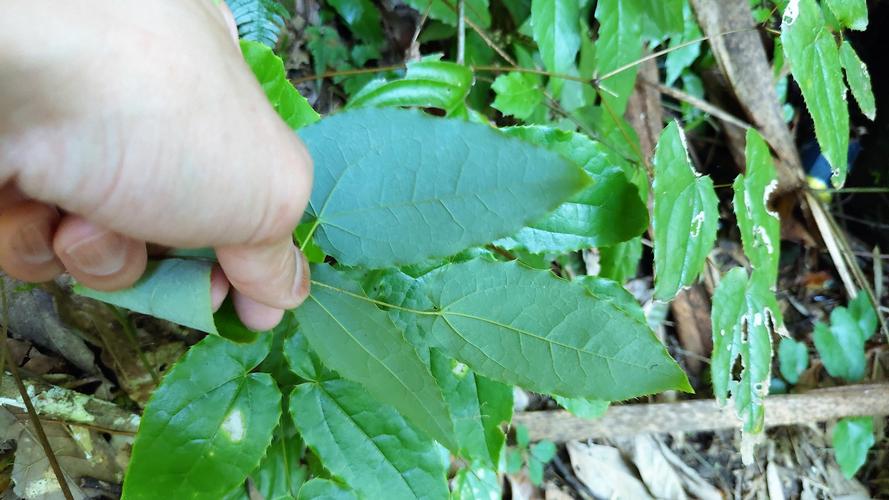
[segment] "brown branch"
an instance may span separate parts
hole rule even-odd
[[[725,122],[738,127],[744,130],[754,127],[748,123],[736,117],[716,106],[708,102],[674,88],[658,83],[642,80],[645,84],[653,86],[661,93],[687,103]]]
[[[693,400],[668,403],[620,405],[610,407],[602,418],[594,420],[581,419],[562,410],[519,413],[513,420],[514,424],[526,426],[532,440],[546,439],[558,442],[653,433],[680,432],[697,432],[740,428],[742,423],[736,416],[733,407],[719,408],[714,400]],[[765,425],[769,427],[785,425],[796,425],[830,420],[851,416],[872,415],[876,416],[889,414],[889,384],[855,385],[815,390],[800,394],[767,396],[766,400]]]

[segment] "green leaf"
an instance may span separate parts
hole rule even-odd
[[[599,143],[581,134],[542,126],[504,128],[506,135],[519,138],[532,144],[545,147],[583,168],[593,181],[591,185],[558,207],[554,212],[530,224],[511,237],[497,241],[498,245],[507,249],[524,248],[533,253],[564,253],[584,248],[621,243],[636,237],[644,231],[648,225],[647,208],[640,197],[638,189],[628,181],[618,159]]]
[[[844,27],[860,31],[866,30],[868,23],[868,10],[866,0],[826,0],[826,4],[838,22]]]
[[[452,26],[457,26],[457,20],[456,9],[457,3],[449,0],[405,0],[405,3],[409,5],[423,15],[428,12],[428,17],[432,19],[441,21]],[[482,28],[488,29],[491,24],[491,16],[489,12],[489,4],[488,0],[466,0],[465,5],[465,17]]]
[[[326,369],[322,364],[316,353],[309,347],[306,336],[299,332],[286,339],[283,349],[283,353],[291,370],[297,375],[305,380],[319,382],[334,377],[333,373]]]
[[[580,47],[580,0],[532,0],[530,21],[533,31],[533,39],[537,43],[544,66],[549,72],[563,74],[576,73],[576,57]]]
[[[320,478],[315,478],[303,485],[299,492],[298,500],[360,500],[354,491],[331,480]]]
[[[296,498],[307,478],[308,469],[300,464],[302,453],[305,447],[296,431],[288,415],[284,415],[278,427],[275,432],[274,437],[258,469],[251,474],[252,479],[255,486],[265,500],[287,500]]]
[[[274,47],[284,27],[285,21],[290,15],[286,8],[276,0],[225,0],[237,25],[239,36],[243,39],[262,43],[267,46]]]
[[[545,464],[541,463],[540,461],[533,457],[529,457],[527,464],[528,466],[528,475],[530,480],[533,484],[537,486],[541,486],[543,482]]]
[[[600,25],[596,43],[597,65],[597,75],[601,77],[613,71],[637,60],[641,57],[643,40],[642,33],[642,7],[638,0],[599,0],[596,6],[595,16]],[[635,82],[638,66],[633,66],[600,82],[602,99],[610,106],[613,113],[617,116],[623,115]]]
[[[588,419],[596,419],[604,415],[610,405],[610,401],[600,400],[596,400],[580,398],[566,398],[559,396],[555,396],[555,400],[566,410],[577,417]]]
[[[505,439],[501,426],[511,420],[512,414],[513,396],[511,387],[475,374],[465,365],[449,358],[437,350],[433,349],[430,357],[432,373],[436,378],[447,401],[458,439],[460,456],[488,467],[495,467],[499,462]]]
[[[313,66],[316,75],[321,75],[329,68],[344,69],[348,67],[349,54],[346,46],[335,29],[329,26],[310,26],[305,29],[305,44],[312,56]]]
[[[346,378],[362,384],[370,394],[381,401],[392,405],[421,429],[450,449],[456,449],[453,427],[440,390],[430,372],[415,351],[385,313],[369,302],[358,284],[326,265],[315,265],[311,271],[314,280],[312,292],[304,304],[296,310],[301,332],[325,364]]]
[[[589,178],[582,170],[550,152],[504,136],[490,127],[457,120],[433,118],[415,111],[390,109],[363,109],[337,114],[299,132],[314,158],[315,183],[307,214],[317,224],[316,241],[323,250],[343,264],[378,268],[422,262],[430,258],[447,256],[513,233],[534,219],[557,207],[560,203],[588,184]],[[411,139],[405,140],[403,133],[411,130]]]
[[[359,385],[343,380],[333,380],[315,384],[303,384],[295,388],[290,399],[290,412],[296,425],[308,446],[319,456],[325,468],[352,488],[363,498],[416,498],[420,497],[445,498],[448,492],[446,479],[447,461],[435,443],[413,428],[395,409],[372,398]]]
[[[847,41],[843,41],[840,50],[840,60],[846,74],[846,79],[850,89],[863,114],[871,120],[875,119],[876,111],[875,102],[871,86],[870,76],[866,64],[861,61],[853,47]]]
[[[491,106],[507,115],[511,115],[522,120],[528,119],[542,102],[544,97],[544,92],[541,86],[541,79],[539,75],[516,72],[512,72],[498,76],[491,87],[495,91],[496,97]]]
[[[793,384],[797,383],[801,374],[809,367],[809,357],[807,347],[805,343],[797,341],[789,337],[783,337],[780,342],[778,351],[779,361],[779,366],[781,374],[788,383]]]
[[[552,441],[542,440],[530,447],[530,455],[544,464],[552,460],[556,453],[556,449],[555,445]]]
[[[702,33],[699,27],[694,14],[688,2],[683,2],[682,11],[683,27],[681,36],[671,38],[669,48],[673,50],[667,54],[665,62],[666,73],[665,84],[669,86],[673,84],[681,75],[685,69],[691,66],[700,54],[701,50],[701,42],[696,43],[680,48],[675,48],[680,45],[702,37]]]
[[[329,0],[329,3],[343,19],[349,27],[351,31],[366,43],[374,45],[382,45],[384,42],[380,11],[370,0]]]
[[[683,32],[683,28],[689,26],[683,22],[683,8],[688,6],[688,2],[684,0],[641,0],[640,7],[645,14],[642,18],[643,26],[643,35],[647,40],[660,41],[668,37],[672,37]]]
[[[864,377],[866,368],[865,349],[865,342],[874,334],[877,324],[877,318],[866,294],[862,293],[850,304],[849,308],[838,307],[831,312],[829,326],[820,322],[815,324],[814,342],[826,369],[831,376],[838,377],[851,381],[859,381]]]
[[[623,283],[636,276],[642,253],[642,247],[641,236],[628,241],[605,247],[599,248],[600,268],[599,276]]]
[[[210,274],[214,263],[200,260],[166,259],[159,261],[150,261],[143,276],[129,289],[111,292],[93,290],[78,284],[74,287],[75,293],[140,313],[149,315],[208,333],[219,334],[213,318],[210,291]]]
[[[272,105],[284,121],[294,130],[315,122],[320,118],[314,110],[286,78],[286,74],[282,60],[268,47],[260,43],[242,40],[240,43],[242,54],[259,82]]]
[[[707,176],[701,176],[694,169],[688,156],[684,133],[675,120],[669,124],[661,134],[654,156],[654,218],[652,222],[654,230],[655,276],[655,297],[660,300],[671,300],[681,288],[691,285],[696,280],[715,241],[718,219],[718,202],[711,179]]]
[[[522,469],[523,463],[523,457],[519,450],[512,448],[507,449],[506,468],[506,472],[509,474],[516,474]],[[518,434],[518,429],[522,428],[520,425],[517,429]]]
[[[734,208],[745,254],[749,260],[751,267],[761,272],[764,280],[773,284],[777,282],[780,248],[780,222],[777,213],[769,209],[770,195],[778,185],[777,175],[768,145],[754,129],[748,128],[746,136],[746,174],[739,175],[734,182]]]
[[[582,282],[566,282],[549,272],[527,269],[515,263],[471,262],[446,266],[421,277],[421,289],[433,304],[435,309],[421,313],[432,317],[431,338],[436,345],[478,373],[493,379],[522,386],[533,391],[570,397],[621,400],[670,389],[690,390],[686,377],[645,323],[604,297],[594,295]]]
[[[473,80],[472,71],[465,66],[434,59],[427,59],[408,64],[406,73],[403,79],[386,82],[385,80],[374,80],[364,87],[351,98],[348,104],[349,108],[406,106],[442,109],[450,113],[462,106],[472,86]]]
[[[485,467],[460,468],[455,477],[451,500],[500,500],[503,495],[499,477],[495,470]]]
[[[165,377],[146,407],[132,453],[132,457],[124,483],[124,496],[129,499],[148,498],[177,498],[186,490],[191,498],[219,498],[243,482],[249,473],[258,466],[270,442],[281,413],[280,392],[269,374],[251,372],[269,353],[270,337],[266,336],[251,344],[236,344],[216,336],[209,336],[188,351]]]
[[[756,273],[748,279],[747,271],[742,268],[734,268],[723,276],[713,296],[712,318],[713,348],[711,359],[711,374],[714,393],[719,404],[725,404],[730,390],[734,400],[737,413],[744,423],[744,432],[757,433],[762,430],[764,419],[763,400],[768,393],[769,381],[771,377],[772,333],[786,334],[777,300],[770,288],[771,284]],[[739,381],[733,378],[736,362],[740,356],[742,368]]]
[[[845,98],[846,88],[842,79],[839,54],[832,34],[826,29],[821,11],[814,0],[792,0],[784,13],[781,30],[781,38],[786,58],[790,63],[793,76],[799,85],[810,114],[813,120],[817,139],[822,153],[832,167],[832,184],[839,189],[844,184],[846,176],[849,133],[849,117]]]
[[[849,417],[840,419],[834,429],[832,442],[836,459],[845,477],[851,479],[866,461],[868,451],[875,443],[873,428],[873,417]]]

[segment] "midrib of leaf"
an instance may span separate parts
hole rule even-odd
[[[329,392],[325,390],[321,384],[315,384],[319,391],[327,396],[327,397],[341,413],[348,420],[354,423],[356,428],[360,430],[361,432],[380,454],[387,459],[387,463],[392,470],[394,470],[399,479],[405,484],[410,491],[417,493],[405,479],[402,472],[393,465],[390,458],[379,446],[365,428],[362,427],[358,421],[354,419],[352,415],[348,413],[336,399]],[[335,435],[329,425],[329,421],[326,417],[324,421],[327,429],[331,436]],[[324,413],[323,406],[320,412]],[[418,499],[423,495],[417,495]]]
[[[435,415],[435,412],[429,409],[421,398],[416,397],[416,394],[404,382],[400,376],[393,372],[389,365],[380,359],[371,352],[364,348],[363,344],[359,340],[353,336],[351,331],[339,321],[337,317],[319,301],[310,295],[309,298],[315,302],[340,328],[344,332],[370,357],[380,364],[404,388],[406,394],[410,395],[426,412],[429,415]],[[320,285],[346,294],[355,297],[372,302],[380,302],[347,291],[339,288],[317,282],[312,280],[313,285]],[[446,436],[449,434],[448,430],[439,426],[439,431]],[[382,302],[381,305],[387,305],[391,307],[396,307]]]
[[[483,352],[484,350],[473,344],[446,318],[450,316],[461,317],[494,325],[546,343],[551,346],[555,345],[578,353],[587,354],[611,362],[617,362],[638,368],[648,368],[644,365],[637,364],[601,354],[596,352],[588,351],[553,340],[491,319],[471,314],[445,310],[474,294],[469,294],[437,311],[419,310],[396,305],[367,297],[324,283],[312,280],[312,286],[319,286],[377,305],[420,315],[441,317],[453,331],[469,344]],[[351,336],[350,332],[322,305],[309,295],[320,307],[346,332]],[[636,319],[626,315],[628,320],[639,323]],[[618,306],[616,309],[623,312]]]

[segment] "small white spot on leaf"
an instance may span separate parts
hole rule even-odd
[[[777,212],[770,210],[770,199],[773,193],[778,187],[778,181],[774,179],[764,188],[763,203],[765,209],[768,214],[776,219],[779,219],[779,216]]]
[[[782,29],[783,25],[790,26],[795,22],[799,14],[799,0],[790,0],[786,8],[782,17]]]
[[[698,236],[705,220],[705,215],[703,211],[696,213],[691,222],[691,229],[690,236],[693,238],[699,237]]]
[[[246,431],[243,416],[240,409],[235,408],[226,416],[222,423],[222,429],[233,442],[240,442],[245,436]]]

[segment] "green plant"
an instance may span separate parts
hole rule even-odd
[[[642,235],[651,224],[657,299],[667,302],[698,279],[714,243],[720,218],[714,182],[695,170],[681,124],[672,120],[660,136],[651,166],[625,113],[644,46],[668,45],[667,78],[702,96],[702,84],[692,68],[705,49],[687,1],[601,0],[597,3],[562,0],[503,1],[515,30],[505,52],[482,33],[494,23],[487,0],[466,0],[465,15],[474,31],[462,31],[453,1],[406,2],[435,21],[419,38],[457,41],[459,65],[438,54],[372,73],[327,75],[346,92],[345,110],[321,119],[286,79],[284,65],[266,45],[244,41],[241,49],[276,110],[307,144],[315,161],[315,184],[308,210],[293,235],[312,262],[312,296],[273,331],[257,334],[240,326],[229,303],[212,315],[208,287],[213,256],[182,256],[152,263],[145,277],[132,289],[111,294],[79,288],[82,294],[210,333],[171,370],[147,406],[123,490],[127,499],[171,495],[201,498],[246,498],[245,477],[268,498],[358,497],[498,498],[497,474],[504,455],[504,425],[512,419],[512,385],[553,396],[566,409],[586,418],[597,418],[611,403],[661,391],[691,389],[685,376],[649,328],[640,306],[620,284],[635,275],[642,253]],[[734,268],[721,278],[714,297],[712,384],[720,403],[731,398],[748,434],[761,432],[772,363],[772,337],[785,331],[775,293],[780,247],[779,220],[768,204],[778,182],[769,147],[755,130],[746,131],[746,171],[733,182],[735,216],[749,266]],[[790,1],[782,28],[783,52],[809,104],[822,148],[836,170],[835,185],[842,184],[848,128],[840,61],[862,109],[869,111],[867,73],[844,45],[838,48],[815,0]],[[321,24],[306,28],[306,45],[319,83],[329,69],[348,70],[382,56],[381,13],[367,0],[331,0],[318,16],[341,21],[344,30]],[[519,456],[536,482],[554,451],[551,444],[530,444],[519,434]],[[589,276],[578,250],[599,249],[600,276]],[[837,26],[861,27],[860,11],[837,13]],[[278,18],[265,16],[263,42],[274,45]],[[707,119],[701,111],[685,105],[680,111],[693,126]],[[449,453],[463,464],[448,485]],[[492,67],[497,54],[510,66]],[[355,39],[350,49],[344,38],[347,29]],[[813,85],[823,70],[829,82]],[[835,114],[837,124],[828,128],[824,121]],[[498,129],[490,119],[508,117]],[[418,111],[433,108],[440,117]]]
[[[543,440],[531,444],[527,429],[521,425],[516,427],[516,447],[508,450],[506,456],[506,468],[508,473],[517,474],[522,470],[523,466],[527,467],[529,478],[534,485],[541,485],[543,481],[544,467],[555,457],[556,449],[554,442]]]
[[[816,322],[813,339],[825,368],[831,376],[854,382],[859,381],[864,377],[866,364],[865,353],[865,343],[877,330],[877,316],[866,294],[861,293],[850,303],[848,308],[838,307],[831,312],[829,325],[822,322]]]

